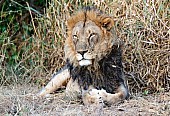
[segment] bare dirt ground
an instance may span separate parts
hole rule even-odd
[[[0,115],[4,116],[59,116],[169,116],[170,114],[170,92],[163,93],[159,93],[146,96],[138,94],[136,95],[131,97],[131,99],[125,101],[112,106],[84,106],[81,102],[69,101],[64,97],[64,93],[60,92],[56,94],[50,98],[37,98],[35,94],[41,89],[34,85],[18,85],[12,86],[12,85],[7,87],[1,86],[0,89]]]

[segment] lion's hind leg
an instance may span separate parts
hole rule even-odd
[[[49,83],[42,89],[38,95],[39,96],[45,96],[53,92],[58,89],[65,83],[67,83],[70,78],[70,72],[68,68],[65,68],[61,70],[56,74],[54,75]]]

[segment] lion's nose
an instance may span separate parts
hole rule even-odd
[[[76,51],[83,56],[88,50],[84,50],[86,51]]]

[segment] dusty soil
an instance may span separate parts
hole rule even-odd
[[[7,87],[1,86],[0,89],[0,114],[3,116],[3,115],[8,116],[18,116],[16,115],[25,116],[89,116],[87,115],[94,116],[147,116],[169,116],[170,114],[170,92],[163,93],[159,93],[146,96],[139,94],[134,95],[130,98],[132,99],[127,100],[122,103],[119,103],[112,106],[85,106],[80,102],[76,101],[69,101],[64,97],[64,93],[62,92],[61,91],[49,98],[40,98],[36,97],[36,93],[41,89],[34,85],[17,85],[13,86],[9,86]]]

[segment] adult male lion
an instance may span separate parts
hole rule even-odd
[[[85,8],[84,10],[80,11],[74,15],[69,19],[67,23],[68,31],[68,36],[65,42],[64,50],[65,52],[65,56],[67,60],[66,66],[62,70],[57,73],[47,85],[38,95],[43,96],[54,91],[66,83],[67,84],[66,91],[67,96],[74,99],[77,97],[81,97],[84,104],[91,104],[93,103],[98,104],[102,102],[112,103],[111,104],[124,99],[128,97],[129,94],[126,82],[124,76],[122,66],[121,49],[121,45],[115,34],[113,29],[114,23],[113,19],[107,15],[102,13],[95,9],[91,8]]]

